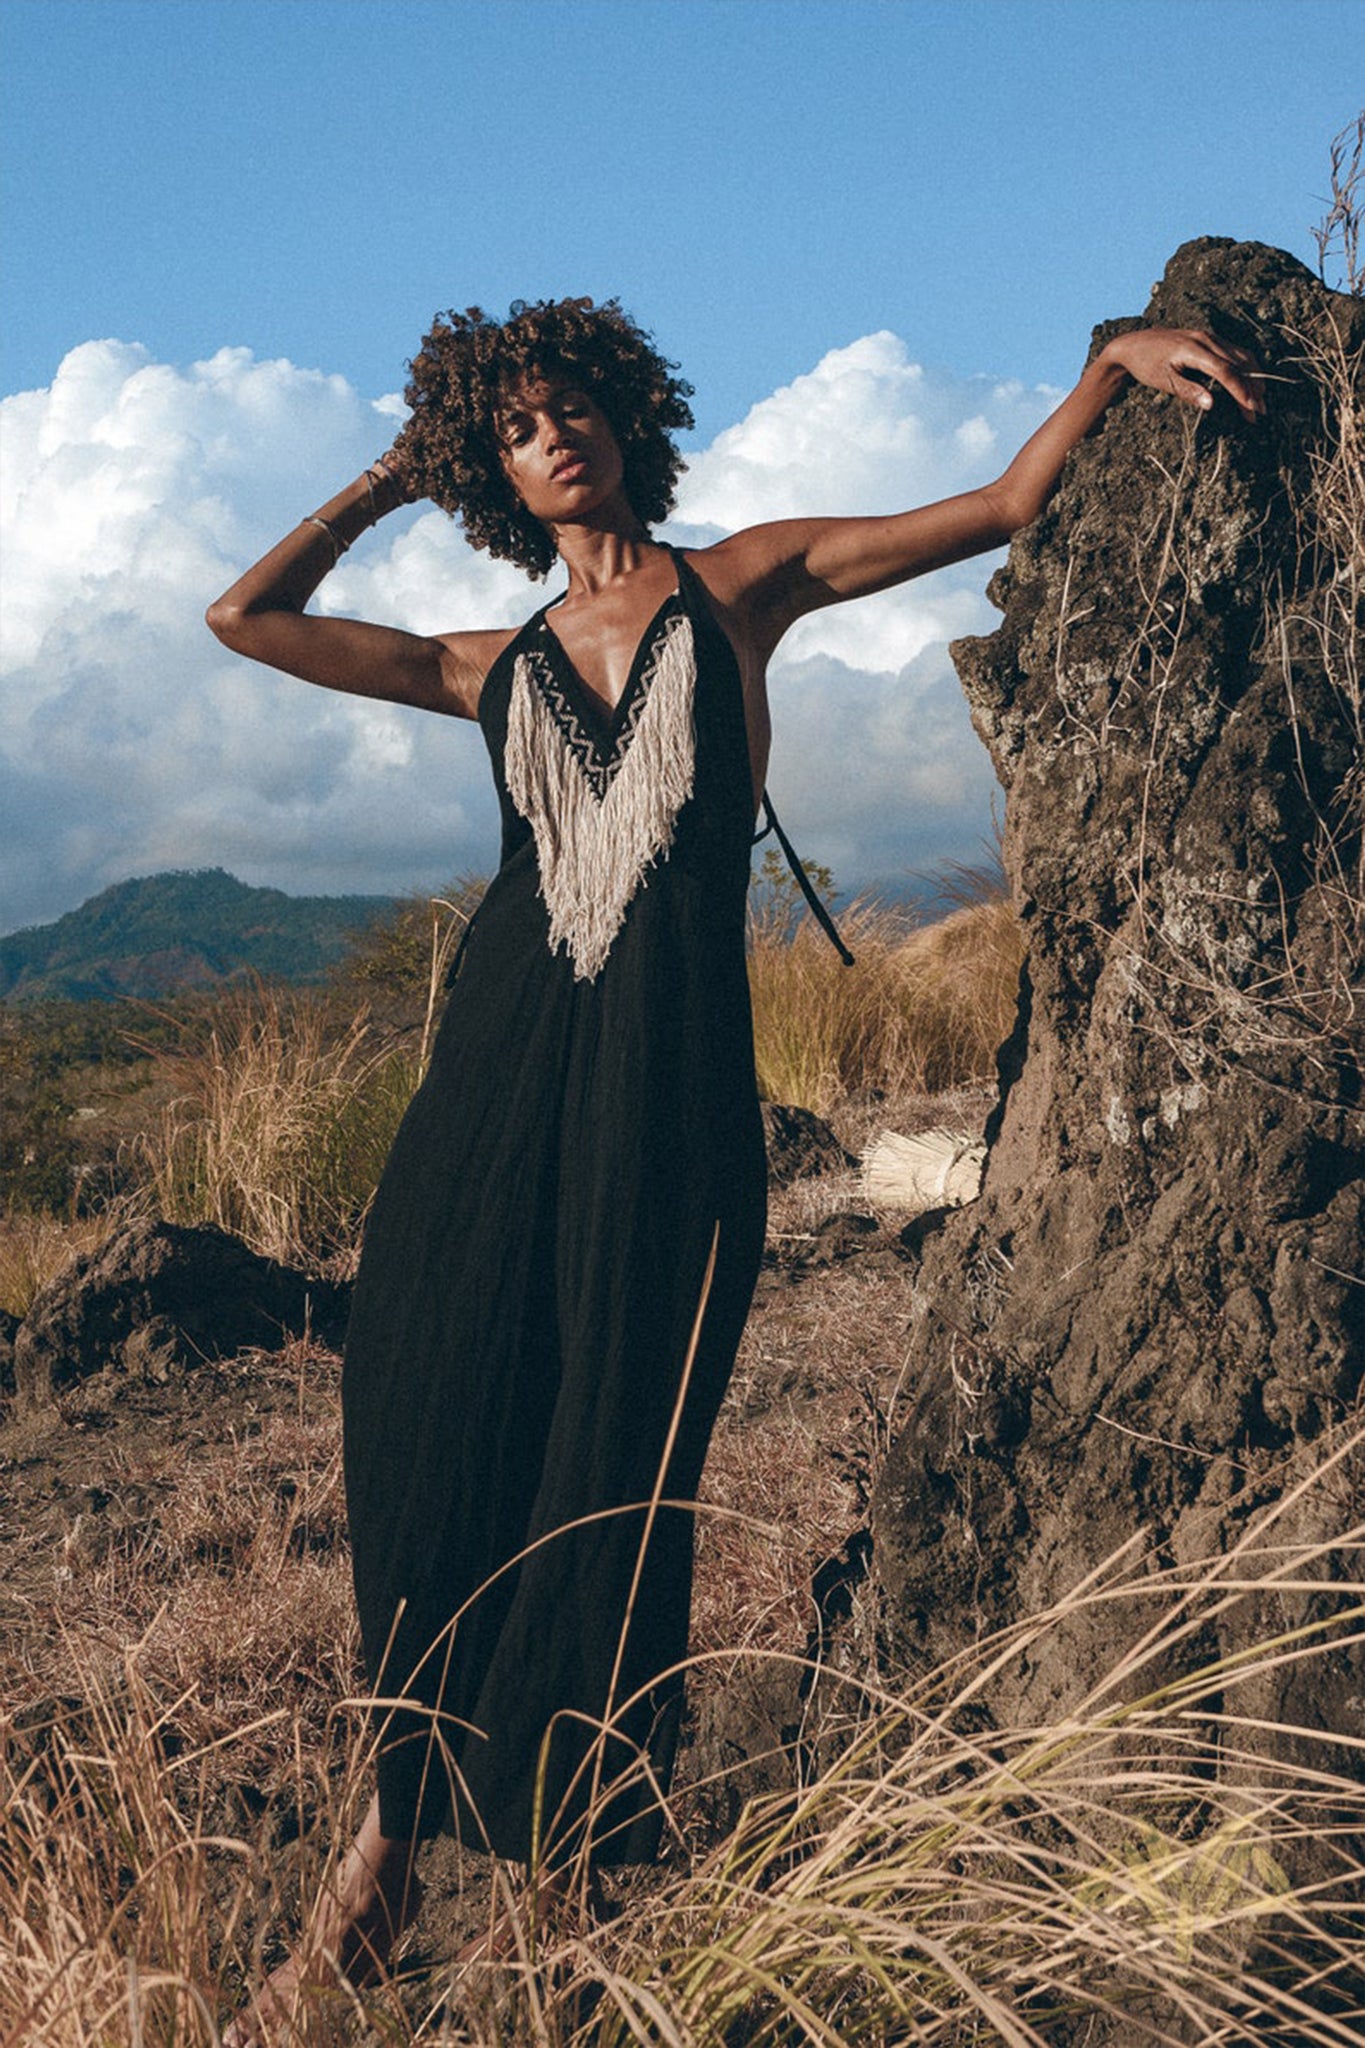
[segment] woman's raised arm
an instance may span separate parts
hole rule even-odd
[[[475,718],[483,676],[508,635],[503,631],[426,636],[360,621],[306,614],[305,604],[351,542],[406,498],[401,476],[386,457],[294,528],[208,608],[205,620],[218,639],[235,652],[324,687],[450,714]]]
[[[1039,514],[1053,492],[1067,454],[1093,427],[1130,377],[1204,410],[1213,403],[1210,391],[1187,373],[1213,380],[1227,390],[1249,420],[1264,410],[1254,358],[1200,330],[1136,329],[1109,342],[1087,367],[1073,391],[1031,437],[996,482],[915,510],[882,517],[793,519],[750,529],[716,545],[717,583],[732,586],[717,592],[751,614],[773,644],[797,618],[815,609],[884,589],[936,568],[998,547]]]

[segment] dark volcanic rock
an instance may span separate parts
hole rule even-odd
[[[345,1313],[344,1291],[252,1253],[241,1241],[217,1229],[143,1220],[114,1235],[99,1251],[76,1260],[40,1293],[14,1339],[14,1378],[21,1404],[40,1405],[63,1387],[110,1366],[150,1379],[252,1346],[270,1350],[308,1329],[326,1338],[339,1336]]]
[[[20,1319],[7,1311],[0,1310],[0,1395],[10,1395],[14,1389],[14,1341],[20,1326]]]
[[[787,1186],[799,1179],[848,1170],[857,1162],[844,1148],[828,1123],[807,1109],[789,1105],[766,1103],[762,1106],[770,1182],[778,1186]]]
[[[1358,643],[1362,535],[1322,487],[1340,433],[1327,365],[1365,343],[1365,303],[1330,293],[1295,259],[1263,246],[1204,240],[1178,251],[1148,309],[1151,322],[1207,327],[1254,350],[1272,376],[1268,418],[1248,426],[1221,394],[1206,416],[1132,388],[1073,457],[1049,511],[1017,540],[992,590],[1005,615],[996,633],[953,650],[975,719],[1008,792],[1005,860],[1029,941],[1017,1026],[1002,1055],[1002,1092],[980,1201],[948,1217],[923,1249],[906,1381],[918,1394],[875,1501],[878,1566],[911,1664],[938,1662],[986,1631],[1043,1610],[1141,1530],[1152,1562],[1192,1563],[1232,1551],[1251,1517],[1290,1490],[1358,1410],[1365,1359],[1365,1138],[1357,1031],[1362,944]],[[1110,1607],[1001,1675],[1002,1711],[1042,1724],[1073,1704],[1141,1623]],[[1365,1736],[1365,1664],[1358,1645],[1238,1691],[1239,1713]],[[1350,1575],[1331,1539],[1359,1516],[1363,1470],[1349,1459],[1278,1526],[1285,1542],[1324,1541],[1313,1578]],[[1275,1617],[1233,1603],[1186,1654],[1201,1661],[1330,1610],[1334,1595],[1282,1598]]]
[[[853,1256],[866,1252],[875,1240],[888,1241],[876,1217],[856,1212],[840,1211],[825,1218],[813,1231],[809,1245],[801,1255],[801,1262],[807,1266],[826,1266],[840,1263]]]

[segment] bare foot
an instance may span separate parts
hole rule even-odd
[[[255,1990],[223,2035],[223,2048],[274,2048],[296,2037],[309,1998],[338,1989],[343,1983],[355,1987],[373,1982],[387,1967],[398,1938],[416,1915],[422,1892],[413,1868],[414,1844],[381,1836],[375,1799],[332,1887],[322,1892],[312,1922],[296,1950]]]

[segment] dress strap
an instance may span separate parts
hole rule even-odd
[[[776,839],[811,912],[846,966],[853,966],[856,960],[843,941],[833,918],[811,883],[804,866],[780,823],[766,787],[762,796],[762,811],[767,823],[753,837],[752,844],[757,845],[771,833]],[[680,549],[666,543],[678,575],[680,589],[686,594],[688,585],[700,581]]]
[[[771,833],[775,836],[793,876],[800,888],[809,909],[839,955],[844,965],[850,967],[855,964],[855,957],[844,943],[832,916],[811,882],[805,868],[780,823],[766,787],[762,796],[762,810],[767,822],[753,837],[752,844],[757,845]]]

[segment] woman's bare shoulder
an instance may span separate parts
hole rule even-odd
[[[521,628],[513,627],[457,630],[433,636],[441,648],[442,689],[454,701],[457,715],[477,717],[479,700],[487,677],[499,657],[516,640]]]
[[[485,675],[502,653],[511,645],[522,629],[520,625],[481,629],[462,629],[436,635],[443,645],[458,658]]]
[[[687,560],[715,602],[728,612],[741,616],[779,606],[795,568],[802,561],[813,520],[787,519],[744,528],[704,548],[687,551]]]

